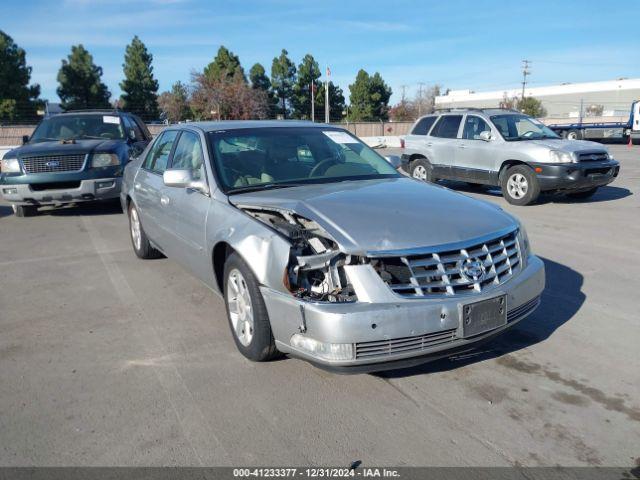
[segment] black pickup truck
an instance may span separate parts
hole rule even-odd
[[[39,206],[97,200],[115,199],[119,197],[123,169],[128,161],[142,152],[151,139],[151,134],[143,122],[136,115],[116,110],[93,110],[64,113],[46,118],[37,126],[30,138],[24,137],[22,146],[7,152],[0,163],[0,193],[4,199],[12,204],[15,214],[20,217],[35,215]]]

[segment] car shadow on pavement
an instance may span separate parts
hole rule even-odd
[[[533,205],[539,205],[551,203],[594,203],[617,200],[633,195],[633,192],[625,188],[613,186],[603,186],[590,198],[582,200],[571,198],[561,194],[550,194],[542,193],[537,202]],[[460,193],[469,193],[482,194],[494,197],[502,197],[502,193],[498,187],[491,187],[480,185],[470,185],[462,182],[450,181],[442,181],[438,183]]]
[[[546,287],[542,296],[542,302],[534,313],[490,342],[479,347],[476,351],[456,357],[442,359],[414,367],[402,369],[385,371],[374,374],[383,378],[396,378],[440,372],[452,370],[471,364],[500,357],[506,354],[532,346],[547,339],[562,325],[572,319],[582,306],[586,298],[582,291],[583,277],[580,273],[566,266],[542,257],[545,265]]]
[[[119,200],[109,200],[107,201],[85,202],[74,204],[63,205],[58,207],[46,207],[39,209],[38,215],[63,216],[86,216],[107,215],[122,214],[122,208]]]

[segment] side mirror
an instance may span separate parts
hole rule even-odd
[[[205,194],[209,193],[206,183],[202,181],[193,179],[192,171],[187,169],[167,169],[163,174],[163,181],[166,186],[178,188],[191,188]]]
[[[388,155],[384,157],[395,169],[398,169],[401,165],[401,160],[400,156],[396,155]]]
[[[28,142],[30,138],[28,135],[23,135],[22,138],[22,142],[23,146],[24,144],[28,143]]]
[[[486,131],[482,131],[479,135],[479,138],[484,141],[490,141],[492,138],[491,132],[484,130]]]
[[[131,141],[135,141],[136,139],[135,131],[133,129],[129,129],[128,132],[128,139]]]

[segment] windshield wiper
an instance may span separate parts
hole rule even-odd
[[[286,183],[269,183],[249,185],[241,187],[234,188],[227,193],[229,194],[244,193],[271,189],[286,188],[302,186],[309,183]]]

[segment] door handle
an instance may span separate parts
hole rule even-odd
[[[134,185],[134,189],[137,190],[141,190],[141,188],[142,188],[140,183],[136,182]]]
[[[162,195],[160,198],[160,202],[162,206],[166,206],[169,205],[170,201],[170,199],[168,196]]]
[[[433,145],[432,142],[427,142],[426,145],[427,147],[431,147]]]

